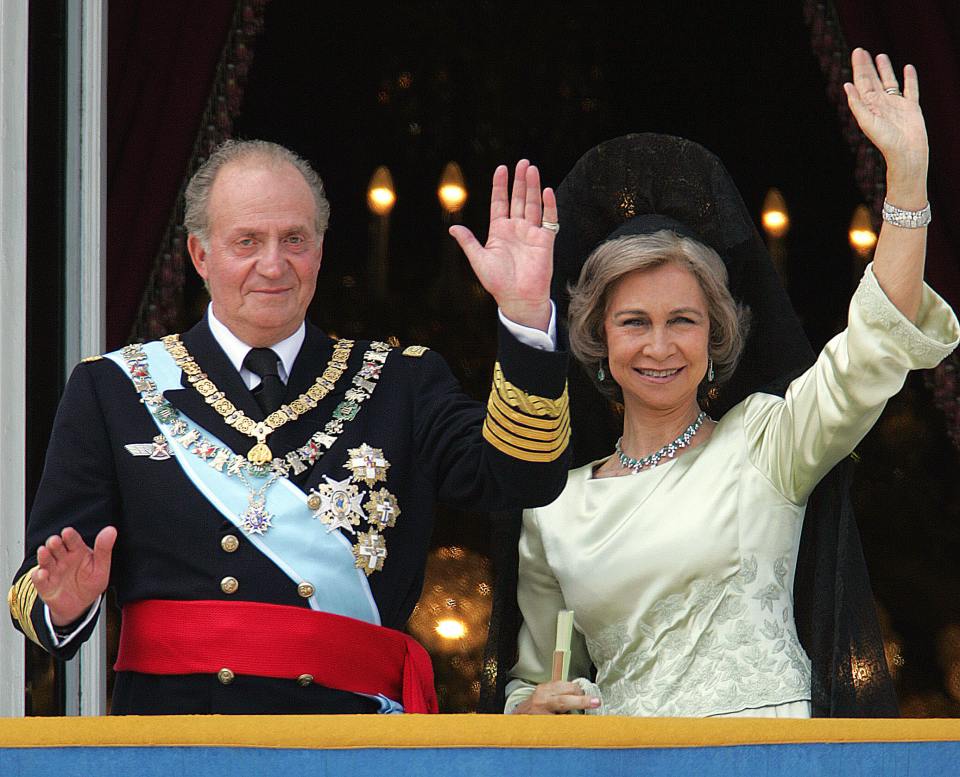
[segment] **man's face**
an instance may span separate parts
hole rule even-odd
[[[322,236],[317,235],[315,225],[315,202],[311,191],[299,171],[288,163],[277,164],[255,159],[232,162],[220,170],[213,184],[208,204],[209,245],[205,248],[199,238],[191,234],[188,238],[188,249],[197,272],[207,283],[216,317],[244,342],[255,347],[270,346],[291,335],[300,325],[315,291],[322,254]]]

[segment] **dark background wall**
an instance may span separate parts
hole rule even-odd
[[[327,183],[334,211],[326,249],[327,289],[340,274],[362,275],[368,243],[364,195],[368,178],[378,164],[390,166],[400,195],[391,223],[391,287],[414,300],[444,268],[438,265],[445,233],[434,191],[444,163],[453,158],[463,167],[471,195],[463,220],[478,231],[484,231],[490,175],[496,164],[527,156],[540,165],[546,183],[556,186],[581,154],[602,140],[636,130],[679,134],[699,141],[722,157],[756,213],[769,186],[781,187],[796,218],[791,237],[791,289],[817,345],[830,335],[848,292],[850,270],[845,228],[858,198],[852,175],[852,159],[839,132],[798,3],[704,3],[649,2],[614,11],[618,4],[578,4],[569,7],[481,2],[356,5],[270,4],[236,130],[239,135],[280,140],[314,161]],[[318,314],[337,305],[321,293]],[[377,320],[377,311],[362,311],[366,320]]]

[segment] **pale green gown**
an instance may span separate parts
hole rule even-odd
[[[810,714],[810,662],[797,638],[793,612],[793,581],[806,500],[818,481],[858,443],[876,421],[887,399],[901,389],[908,370],[935,366],[958,345],[960,326],[952,310],[927,286],[915,327],[888,301],[869,267],[850,305],[848,328],[829,342],[813,367],[790,384],[785,398],[755,393],[723,416],[708,441],[655,468],[623,477],[594,479],[595,462],[571,472],[564,492],[549,506],[525,511],[520,547],[518,599],[524,621],[519,637],[519,658],[508,686],[507,712],[532,693],[534,684],[550,680],[558,609],[573,609],[576,617],[570,677],[586,676],[592,660],[602,701],[599,714],[646,716],[752,715],[806,717]]]

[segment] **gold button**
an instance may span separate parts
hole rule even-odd
[[[313,682],[314,678],[311,674],[306,674],[301,674],[297,679],[297,683],[303,687],[309,686]]]
[[[298,586],[298,594],[303,598],[309,598],[314,595],[315,591],[315,587],[311,583],[307,582],[301,582]]]
[[[239,545],[239,540],[235,535],[230,534],[223,536],[220,543],[223,550],[228,553],[232,553],[238,549]]]
[[[222,591],[227,594],[233,594],[239,589],[239,583],[237,579],[231,576],[223,578],[220,585]]]
[[[320,509],[322,503],[320,497],[317,495],[311,495],[307,501],[307,506],[311,511],[315,511]]]
[[[232,683],[235,677],[235,673],[228,668],[224,667],[225,668],[220,669],[217,675],[218,679],[221,684],[226,685]]]

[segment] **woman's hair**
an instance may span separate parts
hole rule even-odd
[[[623,402],[621,387],[608,376],[603,382],[597,380],[597,371],[601,363],[608,374],[604,322],[609,298],[616,285],[628,274],[674,264],[688,270],[696,279],[705,297],[709,320],[709,355],[713,360],[715,376],[713,383],[701,382],[701,392],[705,393],[711,386],[724,384],[734,373],[744,346],[749,325],[749,310],[733,299],[727,287],[728,276],[724,263],[715,251],[695,240],[666,229],[650,234],[632,235],[608,240],[597,247],[586,260],[577,283],[570,287],[569,324],[570,349],[600,391],[609,398]]]

